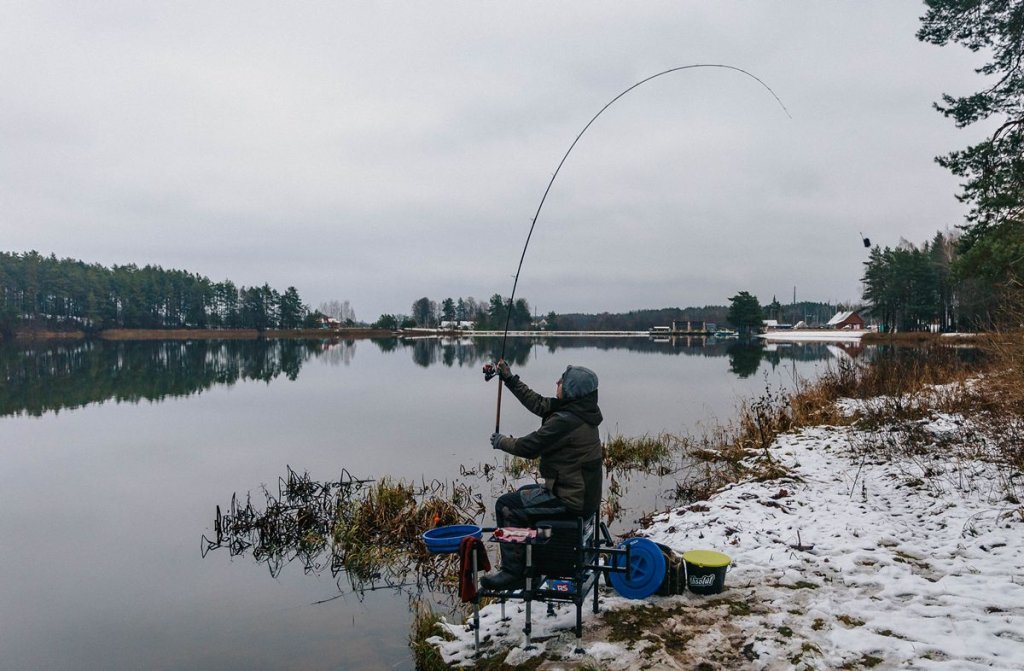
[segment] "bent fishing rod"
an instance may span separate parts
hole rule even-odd
[[[762,80],[744,69],[724,64],[692,64],[670,68],[649,76],[633,84],[618,94],[607,103],[591,118],[574,139],[559,162],[544,191],[532,220],[514,278],[513,288],[508,303],[499,362],[504,360],[512,310],[519,277],[536,223],[554,182],[570,154],[583,136],[595,121],[612,105],[627,94],[644,84],[662,76],[681,71],[702,68],[714,68],[735,71],[754,80],[771,94],[788,117],[792,118],[786,106],[772,89]],[[503,383],[499,380],[498,388],[495,433],[500,431],[501,398]],[[485,378],[489,380],[496,372],[485,367]]]

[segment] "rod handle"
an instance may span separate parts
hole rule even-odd
[[[497,398],[496,415],[495,433],[500,433],[501,402],[502,393],[503,385],[504,387],[503,381],[499,378]]]

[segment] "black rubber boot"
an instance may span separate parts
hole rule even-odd
[[[502,591],[522,589],[525,585],[524,569],[525,565],[525,547],[504,543],[499,546],[502,562],[501,570],[495,575],[484,576],[479,580],[482,588],[495,591]]]
[[[520,575],[507,572],[503,569],[494,575],[483,576],[480,580],[480,584],[483,589],[494,591],[506,591],[522,589],[525,585],[525,578]]]

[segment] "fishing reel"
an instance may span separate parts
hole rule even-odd
[[[497,367],[493,364],[488,363],[483,366],[483,372],[485,381],[488,381],[499,374]]]

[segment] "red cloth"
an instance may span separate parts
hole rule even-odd
[[[490,571],[491,565],[484,545],[481,540],[473,536],[465,536],[460,543],[459,550],[460,567],[459,572],[459,594],[462,602],[474,601],[477,594],[477,588],[473,576],[472,551],[476,547],[476,567],[478,571]]]

